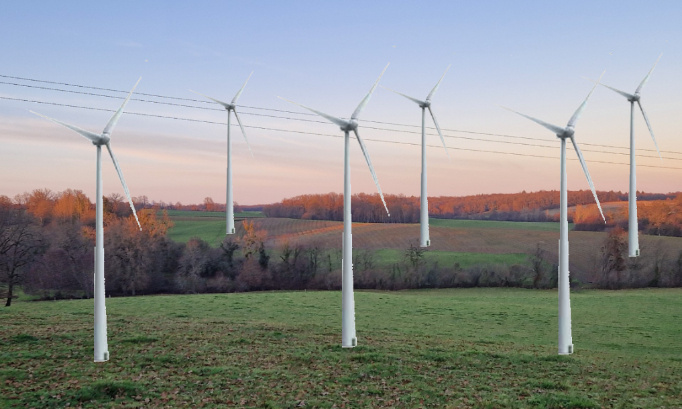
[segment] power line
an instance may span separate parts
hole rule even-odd
[[[89,89],[127,94],[128,91],[61,82],[42,80],[31,78],[12,76],[0,74],[0,78],[4,78],[41,83]],[[123,99],[123,96],[114,96],[81,91],[77,91],[0,81],[1,84],[54,91],[117,99]],[[477,135],[495,136],[541,142],[546,142],[537,138],[525,137],[514,135],[461,130],[442,128],[443,131],[466,133]],[[222,108],[205,107],[175,103],[132,98],[132,100],[148,103],[214,111],[222,111]],[[138,92],[137,95],[181,101],[205,104],[213,104],[212,102],[190,98],[168,96]],[[247,115],[325,124],[328,122],[323,121],[254,113],[243,113]],[[309,116],[315,116],[314,114],[269,108],[242,105],[243,108]],[[418,128],[421,125],[406,124],[376,121],[366,119],[362,121],[385,125]],[[602,148],[621,149],[630,149],[622,146],[596,144],[583,142],[582,145]],[[370,129],[407,133],[413,133],[409,131],[365,126]],[[496,143],[510,143],[508,142],[453,136],[448,135],[448,137],[475,140],[481,140]],[[601,153],[608,153],[624,155],[630,155],[626,153],[597,151]],[[682,152],[672,151],[660,151],[664,153],[668,153],[682,155]],[[656,152],[656,150],[642,148],[638,151]],[[540,145],[526,144],[526,146],[535,146],[547,148],[547,145]],[[674,160],[682,160],[680,159],[666,157],[665,159]],[[652,156],[637,155],[641,157],[656,157]],[[434,127],[425,127],[433,131]]]
[[[51,102],[0,96],[0,99],[49,105],[91,110],[107,112],[116,112],[110,109],[91,107]],[[215,125],[227,126],[227,122],[220,122],[188,118],[154,114],[139,112],[126,112],[126,114],[131,115],[151,117],[165,119],[177,120]],[[510,152],[476,149],[456,147],[449,147],[448,149],[483,153],[502,154],[516,156],[549,159],[556,159],[552,156],[548,156],[529,154]],[[245,128],[264,130],[269,131],[295,133],[299,134],[342,138],[341,135],[328,134],[277,128],[265,127],[250,125],[244,125]],[[417,146],[421,144],[409,142],[390,141],[375,139],[364,139],[373,142]],[[638,166],[643,167],[678,170],[682,170],[682,167],[657,166],[640,164]],[[630,165],[627,163],[594,160],[589,162],[595,163],[619,165]],[[439,145],[428,145],[426,147],[439,148]]]

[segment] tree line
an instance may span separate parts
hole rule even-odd
[[[137,227],[128,205],[118,194],[104,197],[105,259],[106,289],[107,295],[120,296],[161,293],[233,292],[264,290],[341,289],[341,250],[289,243],[266,247],[268,233],[253,221],[245,220],[241,236],[227,236],[217,248],[198,238],[192,238],[186,243],[175,243],[166,234],[172,223],[166,212],[158,207],[138,211],[142,232]],[[0,289],[10,306],[16,287],[21,285],[24,291],[48,299],[79,297],[92,297],[95,235],[94,204],[80,191],[68,189],[57,194],[43,189],[15,197],[0,196]],[[510,286],[534,288],[550,288],[555,287],[557,266],[550,261],[539,245],[524,262],[513,265],[488,264],[463,267],[457,264],[443,265],[428,259],[426,250],[411,244],[397,261],[380,263],[375,252],[356,248],[353,255],[356,288],[395,290],[411,288],[433,288],[487,286]],[[591,285],[606,288],[654,286],[682,286],[682,252],[669,255],[656,246],[643,252],[644,256],[634,259],[627,258],[626,232],[617,227],[610,231],[601,248],[595,250],[594,261],[595,281]],[[666,212],[679,201],[679,195],[674,201],[666,202]]]

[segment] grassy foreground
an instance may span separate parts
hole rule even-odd
[[[556,356],[556,292],[513,289],[470,289],[393,292],[356,292],[358,348],[340,348],[340,292],[292,292],[108,298],[110,362],[101,364],[92,363],[92,300],[45,302],[19,302],[0,311],[0,407],[148,407],[364,408],[368,407],[509,408],[635,408],[682,407],[682,290],[584,291],[572,294],[574,355],[567,357]]]

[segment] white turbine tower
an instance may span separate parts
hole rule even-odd
[[[628,231],[629,243],[629,257],[636,257],[640,255],[638,235],[638,227],[636,189],[635,139],[634,138],[634,106],[635,102],[638,104],[655,145],[659,156],[661,156],[653,131],[648,118],[642,106],[640,99],[640,92],[649,79],[649,78],[661,57],[661,54],[651,69],[639,85],[633,95],[601,83],[601,85],[625,97],[629,101],[631,106],[630,113],[630,172],[629,195],[628,210],[629,208],[629,227]]]
[[[298,105],[319,115],[339,126],[345,135],[344,142],[344,227],[342,241],[342,347],[351,348],[357,346],[353,286],[352,251],[351,188],[350,184],[349,141],[349,132],[354,132],[367,163],[379,193],[388,215],[390,215],[367,149],[357,130],[359,115],[366,105],[388,66],[387,65],[373,86],[352,114],[350,120],[341,119],[321,112],[289,100],[279,97],[288,102]]]
[[[231,113],[233,112],[235,116],[245,139],[251,156],[254,157],[243,127],[236,110],[236,103],[253,73],[252,72],[230,103],[227,103],[197,92],[190,90],[190,91],[209,99],[223,106],[227,112],[227,175],[226,198],[226,234],[235,234],[233,202],[232,177],[231,150],[231,138],[230,134],[231,122]]]
[[[421,167],[421,188],[420,211],[420,247],[426,247],[430,246],[428,210],[427,185],[426,147],[425,134],[425,111],[428,109],[443,144],[445,151],[448,156],[447,149],[441,130],[434,114],[431,109],[431,99],[435,93],[450,67],[449,65],[440,79],[428,95],[424,101],[412,97],[382,86],[384,88],[408,99],[418,104],[422,111],[422,119],[421,130],[422,134]]]
[[[107,336],[107,322],[105,300],[104,269],[103,224],[101,161],[101,149],[104,144],[110,155],[139,228],[141,228],[129,191],[118,163],[110,145],[111,134],[132,94],[141,78],[140,78],[128,95],[121,106],[111,118],[101,134],[93,133],[32,111],[30,112],[68,128],[76,132],[92,142],[97,147],[96,176],[96,238],[94,284],[94,362],[103,362],[109,359]]]
[[[558,351],[559,355],[573,354],[573,347],[571,325],[569,268],[567,205],[566,149],[566,139],[570,139],[575,150],[603,219],[605,219],[583,156],[574,139],[575,127],[576,123],[586,106],[588,100],[596,88],[596,84],[570,119],[565,128],[554,125],[507,108],[504,108],[533,121],[555,133],[561,141],[561,173],[560,196],[560,229],[559,252],[558,291],[559,295],[558,312]]]

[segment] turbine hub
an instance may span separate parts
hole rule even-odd
[[[426,100],[428,101],[424,101],[421,105],[420,103],[420,107],[425,108],[429,108],[431,106],[431,102],[430,100]]]
[[[358,125],[358,124],[357,120],[353,119],[347,122],[347,124],[343,127],[341,127],[341,130],[346,131],[353,131],[357,129]]]
[[[573,137],[575,130],[573,126],[569,126],[565,128],[564,133],[559,137],[563,139]]]
[[[631,102],[636,102],[640,100],[640,95],[637,93],[636,93],[632,96],[633,97],[628,100]]]
[[[92,141],[93,145],[98,146],[106,145],[106,144],[110,142],[110,137],[108,133],[103,133],[97,141]]]

